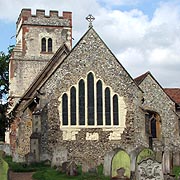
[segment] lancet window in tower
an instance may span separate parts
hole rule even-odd
[[[95,74],[90,71],[84,79],[80,79],[77,84],[72,86],[69,91],[63,94],[62,99],[62,125],[66,126],[79,127],[88,127],[119,126],[121,121],[120,117],[120,113],[119,98],[118,94],[114,93],[111,87],[106,86],[101,79],[96,79]]]
[[[48,40],[48,52],[52,52],[52,39],[50,37]]]
[[[42,38],[41,43],[41,50],[42,52],[46,52],[46,38]]]
[[[44,52],[52,52],[52,39],[50,38],[45,38],[45,37],[41,39],[41,51]]]

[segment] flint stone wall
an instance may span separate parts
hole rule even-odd
[[[140,85],[140,88],[143,90],[144,94],[144,100],[145,100],[142,107],[147,110],[151,110],[158,113],[160,115],[161,121],[162,136],[164,137],[164,141],[166,148],[170,150],[175,150],[176,148],[172,145],[178,146],[180,145],[179,143],[180,141],[178,133],[179,132],[178,125],[178,118],[175,112],[175,106],[174,102],[170,99],[157,82],[153,79],[151,75],[148,75],[145,79]],[[155,148],[156,151],[162,151],[162,144],[157,145]]]
[[[129,151],[133,150],[136,146],[148,146],[144,134],[145,132],[141,130],[144,129],[144,115],[139,107],[141,102],[142,93],[126,71],[111,53],[110,51],[95,32],[91,28],[57,70],[43,86],[40,91],[45,93],[45,99],[49,99],[48,108],[48,121],[47,119],[48,129],[41,134],[47,137],[46,142],[41,143],[41,149],[46,149],[50,155],[54,153],[54,147],[61,146],[66,148],[68,152],[68,159],[74,159],[81,164],[89,162],[88,166],[90,167],[102,163],[107,152],[120,147]],[[108,131],[104,130],[107,128],[81,128],[76,135],[76,140],[68,141],[63,140],[63,132],[60,128],[61,118],[59,115],[60,111],[59,106],[61,102],[59,100],[63,93],[68,91],[72,85],[76,84],[82,78],[84,79],[90,71],[94,71],[96,78],[101,78],[104,83],[112,88],[115,93],[119,94],[119,96],[123,96],[127,107],[126,122],[126,127],[121,136],[121,140],[111,141],[109,139],[110,133],[114,130]],[[95,133],[99,135],[99,140],[86,140],[86,132],[91,133]]]

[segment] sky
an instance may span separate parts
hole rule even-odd
[[[93,26],[96,31],[133,78],[134,78],[148,71],[150,71],[162,87],[180,87],[180,0],[0,0],[0,51],[6,52],[9,45],[15,44],[16,26],[16,21],[20,13],[22,8],[31,8],[34,15],[37,9],[45,9],[48,16],[50,10],[58,10],[61,16],[62,11],[72,11],[73,15],[73,45],[75,45],[88,28],[88,23],[85,19],[90,13],[95,17],[95,21],[93,22]]]

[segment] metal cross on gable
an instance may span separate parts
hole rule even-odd
[[[89,23],[89,28],[93,27],[92,23],[95,19],[90,13],[86,18],[86,19]]]

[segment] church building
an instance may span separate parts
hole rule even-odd
[[[99,165],[103,165],[103,169],[104,175],[114,177],[118,168],[125,168],[125,174],[128,178],[137,177],[139,167],[142,161],[150,158],[159,163],[162,167],[163,175],[172,174],[172,168],[177,165],[180,165],[180,88],[163,88],[157,81],[149,71],[134,79],[130,75],[104,42],[93,27],[92,22],[93,18],[90,14],[87,18],[90,22],[89,27],[76,45],[72,48],[72,12],[63,12],[61,17],[57,11],[50,11],[48,17],[43,10],[37,10],[35,15],[32,14],[30,9],[23,9],[20,14],[16,26],[16,45],[12,53],[10,61],[10,72],[9,79],[10,83],[9,100],[10,107],[8,114],[11,120],[10,135],[10,144],[13,160],[17,162],[26,162],[28,163],[49,160],[52,166],[62,166],[63,163],[73,161],[78,165],[82,165],[82,172],[87,172],[98,167]]]

